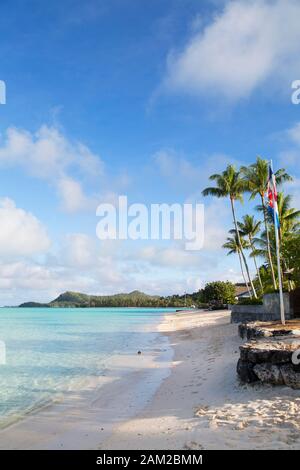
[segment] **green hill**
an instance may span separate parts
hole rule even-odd
[[[30,308],[37,307],[41,308],[42,307],[51,307],[49,306],[51,305],[42,303],[34,302],[26,302],[22,304],[18,307],[24,307],[22,308],[26,307]]]
[[[152,307],[166,306],[163,298],[158,296],[152,296],[136,290],[129,293],[118,293],[120,294],[101,296],[89,295],[77,292],[68,291],[61,294],[58,297],[47,304],[41,304],[34,302],[27,302],[20,305],[20,307],[82,307]]]
[[[46,304],[31,302],[22,303],[19,307],[50,307],[79,308],[100,307],[150,307],[154,308],[165,307],[171,307],[180,308],[195,305],[200,307],[205,305],[202,303],[205,301],[202,290],[191,294],[181,295],[171,295],[166,297],[154,295],[149,295],[143,292],[136,290],[129,293],[120,293],[112,295],[90,295],[78,292],[67,291],[59,295],[58,297]]]
[[[62,303],[71,303],[71,304],[75,303],[84,304],[88,304],[90,300],[90,296],[86,294],[75,292],[70,291],[66,291],[58,296],[57,298],[50,302],[50,306],[57,303],[61,304]]]

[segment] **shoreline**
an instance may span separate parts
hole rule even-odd
[[[106,376],[100,388],[94,390],[92,399],[88,393],[86,399],[83,394],[49,408],[0,432],[0,448],[29,449],[92,449],[111,450],[134,449],[176,450],[185,449],[197,450],[206,449],[300,449],[300,392],[286,387],[275,387],[260,385],[241,385],[237,379],[236,368],[239,346],[242,342],[237,333],[237,325],[230,324],[230,311],[186,311],[166,315],[158,326],[159,340],[140,356],[123,356],[112,373]],[[120,377],[122,367],[131,369],[129,374]]]
[[[143,330],[146,336],[150,333],[155,334],[154,338],[137,345],[137,350],[141,347],[143,353],[139,356],[136,351],[127,353],[116,354],[109,357],[107,367],[102,375],[97,377],[87,377],[83,388],[64,393],[59,399],[37,407],[0,429],[0,450],[9,449],[88,449],[97,448],[100,441],[110,435],[115,425],[129,419],[143,409],[157,390],[160,384],[169,373],[172,360],[173,352],[165,335],[160,334],[158,326],[163,320],[164,314],[158,322],[145,323]]]
[[[237,324],[230,324],[230,312],[226,311],[178,313],[168,316],[160,326],[160,331],[167,335],[174,350],[174,356],[170,374],[163,382],[150,403],[134,418],[117,426],[109,439],[103,441],[98,448],[103,450],[124,449],[186,450],[219,449],[300,449],[300,392],[283,386],[275,387],[264,385],[241,385],[237,378],[236,369],[239,347],[242,342],[237,333]]]

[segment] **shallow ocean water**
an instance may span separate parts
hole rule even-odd
[[[79,390],[91,379],[102,375],[110,366],[110,361],[115,355],[135,353],[154,344],[158,336],[155,327],[165,313],[175,311],[173,309],[129,308],[95,308],[91,309],[55,308],[0,308],[0,340],[6,344],[6,364],[0,366],[0,428],[37,408],[55,400],[72,390]]]

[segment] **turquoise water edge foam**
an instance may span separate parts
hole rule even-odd
[[[166,341],[157,331],[156,327],[166,313],[175,311],[172,309],[126,308],[95,308],[91,309],[69,308],[0,308],[0,340],[6,343],[6,365],[0,365],[0,429],[18,420],[41,407],[59,400],[72,391],[80,390],[95,378],[101,377],[108,371],[116,356],[136,354],[138,350],[144,351],[158,346],[168,348]]]

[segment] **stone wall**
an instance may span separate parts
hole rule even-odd
[[[255,340],[259,338],[265,338],[287,336],[291,335],[295,336],[300,337],[300,320],[295,319],[293,320],[288,320],[285,325],[282,325],[281,322],[259,322],[259,321],[244,323],[240,323],[238,326],[238,330],[239,336],[243,339],[251,340]]]
[[[288,335],[277,338],[276,337],[259,339],[246,343],[240,347],[240,358],[237,365],[237,372],[242,382],[250,383],[259,381],[274,385],[285,385],[296,389],[300,389],[300,367],[299,363],[300,345],[300,338],[292,335]]]
[[[238,305],[238,304],[230,306],[231,312],[231,323],[240,323],[256,321],[273,321],[280,320],[280,311],[279,294],[275,293],[273,294],[265,294],[263,298],[263,305]],[[285,316],[287,320],[293,318],[293,313],[291,308],[290,303],[289,293],[284,293],[284,298]]]

